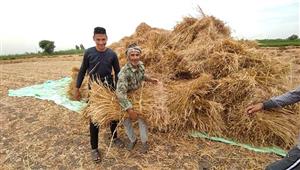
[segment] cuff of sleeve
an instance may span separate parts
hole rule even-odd
[[[132,108],[132,104],[128,104],[128,105],[123,107],[123,111],[127,111],[127,110]]]
[[[76,84],[76,88],[80,88],[81,86],[81,84],[77,83]]]
[[[263,102],[263,109],[265,109],[263,110],[272,108],[276,107],[275,103],[271,100],[268,100],[268,101]]]

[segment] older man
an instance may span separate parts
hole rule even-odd
[[[268,109],[280,107],[284,107],[284,106],[296,103],[300,101],[300,85],[299,87],[292,91],[291,91],[279,96],[271,98],[271,99],[264,102],[253,105],[250,106],[246,108],[246,113],[251,114],[264,109]],[[290,169],[296,170],[300,170],[300,134],[299,136],[297,145],[290,150],[287,155],[287,156],[280,160],[271,164],[266,167],[266,170],[292,170]]]
[[[138,116],[139,114],[133,107],[131,102],[127,97],[127,93],[131,91],[135,90],[141,87],[142,81],[148,81],[156,83],[159,80],[148,77],[145,73],[145,69],[143,64],[140,60],[141,50],[136,44],[131,44],[126,51],[126,55],[128,60],[128,62],[121,70],[119,74],[119,79],[117,85],[116,93],[120,104],[123,109],[128,112],[129,118],[125,119],[123,123],[125,127],[126,133],[130,141],[127,147],[128,150],[132,150],[136,143],[137,139],[136,139],[132,125],[132,121],[138,121],[139,125],[140,134],[142,143],[142,153],[146,153],[148,150],[148,146],[147,142],[148,138],[147,131],[147,126],[143,119]]]

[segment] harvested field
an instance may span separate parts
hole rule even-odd
[[[124,55],[125,47],[132,42],[138,43],[143,49],[142,59],[149,73],[157,76],[163,84],[157,86],[155,93],[147,86],[139,92],[144,95],[132,96],[134,100],[139,101],[139,109],[149,113],[152,108],[159,111],[148,117],[151,130],[149,136],[150,150],[148,154],[140,154],[140,142],[131,153],[125,149],[118,149],[110,145],[109,129],[103,126],[115,115],[109,114],[105,117],[101,117],[98,113],[94,113],[94,121],[104,125],[100,128],[100,147],[102,152],[103,160],[101,164],[94,164],[90,158],[89,130],[88,125],[82,115],[57,105],[50,101],[40,100],[30,97],[8,97],[8,90],[41,83],[50,79],[54,80],[69,76],[76,77],[73,67],[79,67],[82,57],[77,55],[23,59],[0,61],[0,92],[1,96],[0,125],[0,169],[214,169],[219,170],[226,169],[263,169],[267,164],[281,158],[273,154],[266,154],[256,153],[242,148],[202,139],[189,137],[187,132],[192,129],[196,129],[220,136],[233,138],[243,142],[252,143],[259,145],[276,145],[287,149],[293,145],[295,136],[299,129],[297,125],[299,121],[299,106],[291,106],[281,111],[265,111],[257,114],[252,120],[243,113],[244,108],[250,103],[265,99],[300,85],[300,48],[259,48],[252,41],[237,41],[230,37],[230,30],[223,22],[213,17],[204,17],[200,19],[187,17],[171,31],[153,28],[144,23],[140,24],[133,35],[124,38],[110,46],[119,54],[121,64],[125,63],[127,59]],[[86,111],[86,116],[93,111],[97,112],[96,107],[107,111],[106,105],[98,106],[97,92],[103,89],[92,88],[96,95],[90,97],[90,107]],[[127,142],[123,128],[119,125],[119,136]],[[114,113],[121,109],[114,100]],[[162,112],[171,113],[166,117],[160,116]],[[162,106],[155,100],[159,95]],[[285,122],[291,122],[286,130]],[[105,97],[111,94],[100,94]]]
[[[90,159],[90,152],[88,126],[82,120],[80,114],[68,110],[51,102],[40,100],[30,97],[7,97],[8,89],[14,89],[40,83],[50,79],[59,79],[63,77],[71,75],[71,70],[73,66],[79,66],[81,61],[81,56],[61,56],[54,58],[36,58],[7,61],[0,61],[0,93],[1,97],[0,104],[0,122],[1,126],[0,131],[0,169],[114,169],[200,169],[203,167],[209,167],[212,169],[263,169],[267,164],[281,158],[272,154],[262,154],[249,151],[245,149],[224,144],[201,139],[194,139],[187,136],[171,136],[167,133],[155,132],[151,132],[149,136],[150,152],[145,155],[139,153],[139,143],[133,152],[129,152],[125,149],[117,149],[113,147],[107,153],[109,142],[108,129],[101,129],[100,140],[104,158],[102,164],[94,164]],[[289,88],[293,88],[300,84],[300,74],[299,70],[300,48],[275,48],[267,49],[263,48],[258,50],[277,58],[290,62],[293,70],[290,76],[290,84]],[[121,139],[127,139],[120,127]]]

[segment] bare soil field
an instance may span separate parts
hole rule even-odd
[[[150,132],[149,137],[150,151],[146,154],[139,153],[140,143],[138,143],[134,151],[130,152],[125,149],[119,149],[114,146],[110,147],[109,129],[100,128],[100,138],[99,142],[102,153],[103,159],[100,164],[93,163],[90,158],[90,149],[88,125],[82,119],[80,114],[69,110],[50,101],[41,100],[30,97],[8,97],[8,90],[42,83],[47,80],[56,80],[70,75],[72,67],[76,66],[80,66],[82,56],[76,55],[72,56],[61,56],[53,58],[36,58],[2,61],[0,61],[0,94],[1,98],[0,103],[0,169],[206,169],[263,169],[267,164],[281,158],[273,154],[268,154],[256,153],[242,148],[202,139],[196,139],[192,138],[187,135],[174,135],[166,133]],[[263,52],[275,57],[291,63],[292,69],[290,76],[291,89],[300,84],[300,48],[261,48]],[[121,125],[119,128],[119,135],[125,142],[127,138],[124,133]]]

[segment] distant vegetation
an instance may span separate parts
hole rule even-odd
[[[300,39],[291,40],[283,39],[265,39],[261,40],[257,40],[257,41],[259,45],[259,46],[264,47],[275,47],[292,46],[300,46]]]
[[[78,45],[75,45],[75,49],[78,50],[85,50],[85,48],[81,43],[78,47]]]
[[[42,52],[49,54],[50,54],[54,52],[55,44],[54,46],[54,41],[47,40],[43,40],[39,42],[39,47],[45,51]]]
[[[300,46],[300,40],[298,36],[299,35],[292,34],[294,35],[292,35],[285,39],[268,39],[256,40],[259,44],[259,46],[264,47],[275,47],[292,46]]]
[[[78,47],[78,45],[75,45],[75,49],[64,50],[58,51],[54,51],[55,45],[54,46],[54,41],[46,40],[42,40],[39,42],[39,46],[42,50],[43,48],[43,52],[33,53],[29,53],[27,52],[23,54],[2,55],[0,55],[0,60],[8,60],[24,58],[41,57],[45,56],[47,57],[52,56],[63,55],[82,54],[84,54],[83,53],[85,49],[83,45],[81,43]]]
[[[4,55],[0,56],[0,60],[8,60],[24,58],[41,57],[54,57],[60,55],[69,55],[78,54],[83,55],[84,50],[78,49],[79,50],[74,49],[70,49],[68,50],[54,51],[54,52],[50,54],[44,53],[38,52],[40,53],[30,53],[18,54],[8,55]]]

